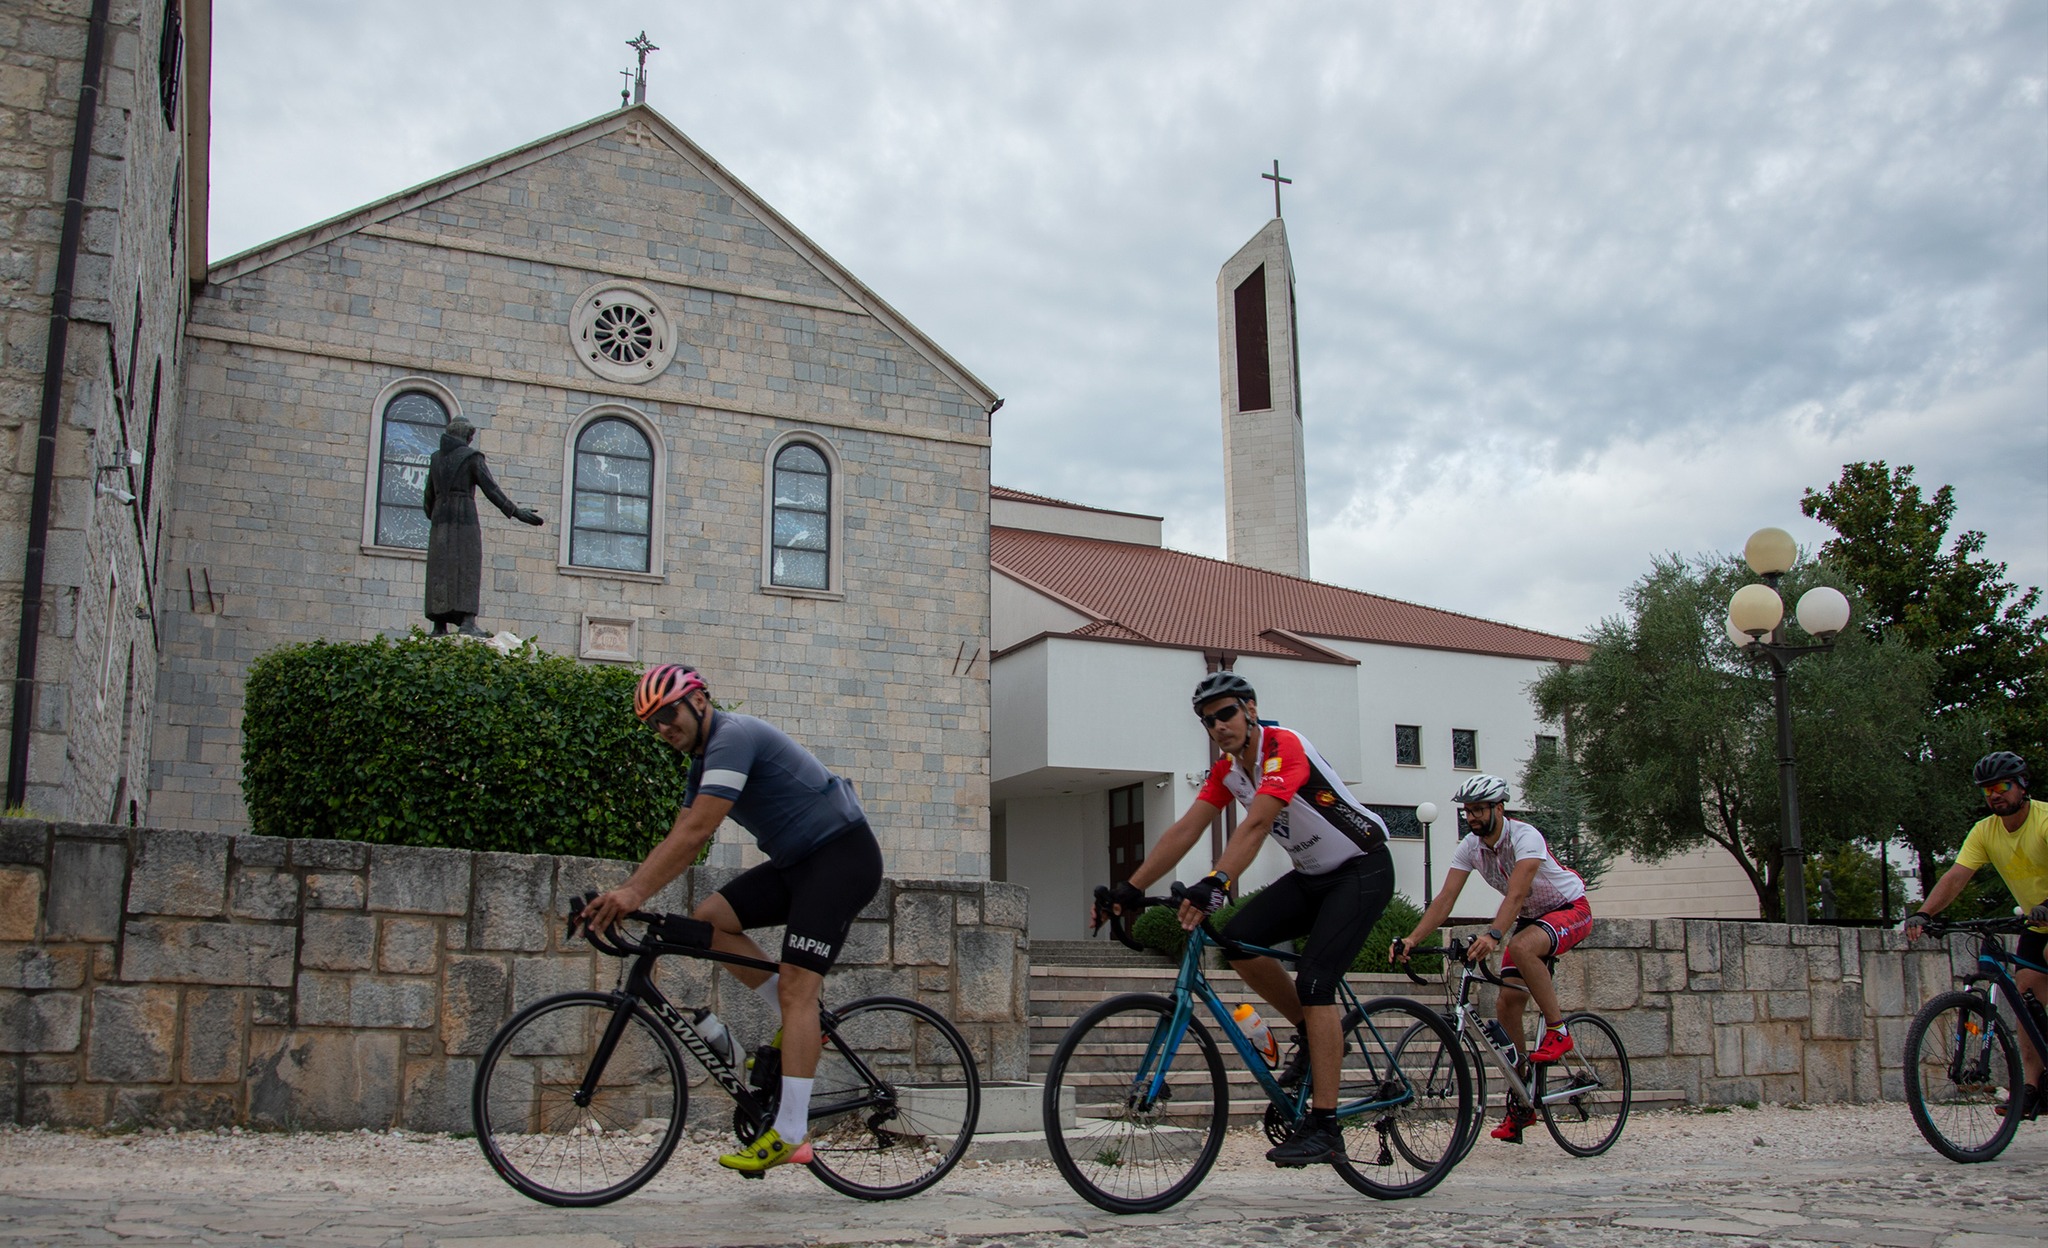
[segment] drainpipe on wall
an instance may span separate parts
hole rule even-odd
[[[42,388],[35,475],[29,520],[13,700],[6,804],[9,809],[25,805],[36,681],[37,651],[42,613],[46,551],[53,501],[56,443],[60,417],[72,295],[99,95],[110,0],[93,0],[77,106],[67,192],[47,337],[46,365]]]

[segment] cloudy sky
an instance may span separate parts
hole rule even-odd
[[[1005,397],[992,452],[997,483],[1079,502],[1164,516],[1169,545],[1220,557],[1224,544],[1214,274],[1274,210],[1264,171],[1279,159],[1298,285],[1313,572],[1318,579],[1575,636],[1609,613],[1656,553],[1737,550],[1751,529],[1775,523],[1809,544],[1826,535],[1796,504],[1850,461],[1881,458],[1958,489],[1960,515],[2022,586],[2048,583],[2048,5],[2031,2],[1301,3],[821,0],[561,4],[558,0],[363,0],[343,6],[216,0],[211,252],[216,259],[615,108],[636,32],[653,39],[648,101]]]

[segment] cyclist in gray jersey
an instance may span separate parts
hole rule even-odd
[[[767,721],[714,709],[703,677],[692,666],[665,664],[648,670],[635,692],[635,713],[693,762],[682,805],[670,831],[624,885],[599,895],[581,913],[582,922],[605,931],[645,903],[689,866],[727,817],[751,834],[770,861],[743,872],[695,907],[692,916],[713,926],[713,948],[758,959],[767,957],[745,930],[786,924],[777,974],[728,964],[725,969],[755,990],[781,1018],[782,1089],[773,1127],[741,1151],[721,1156],[719,1164],[753,1177],[787,1162],[809,1163],[812,1151],[806,1140],[811,1089],[820,1053],[819,1003],[822,981],[843,946],[857,912],[879,891],[883,869],[881,852],[850,782],[826,769],[809,752]]]

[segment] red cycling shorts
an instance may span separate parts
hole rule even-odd
[[[1529,926],[1542,926],[1552,937],[1552,947],[1548,956],[1554,958],[1566,952],[1581,942],[1590,931],[1593,921],[1588,898],[1584,895],[1567,905],[1532,919],[1519,920],[1515,928],[1517,932]],[[1503,947],[1501,975],[1520,974],[1515,968],[1512,952]]]

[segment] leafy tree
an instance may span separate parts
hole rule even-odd
[[[1572,771],[1558,749],[1545,747],[1540,739],[1539,747],[1524,766],[1520,781],[1526,809],[1515,814],[1543,832],[1552,854],[1562,865],[1576,872],[1589,889],[1596,887],[1611,867],[1615,852],[1587,828],[1585,805],[1573,781]]]
[[[1586,662],[1548,669],[1530,688],[1542,719],[1569,725],[1558,764],[1602,846],[1651,862],[1712,843],[1739,862],[1757,895],[1762,917],[1782,920],[1779,788],[1772,680],[1765,661],[1745,656],[1726,639],[1726,605],[1735,588],[1754,579],[1738,559],[1664,557],[1629,590],[1623,615],[1607,618],[1591,632]],[[1932,661],[1896,640],[1850,632],[1828,653],[1807,656],[1791,668],[1793,727],[1803,840],[1809,852],[1822,852],[1893,824],[1910,793],[1900,755],[1920,739],[1921,715],[1934,674]],[[1819,565],[1806,561],[1783,577],[1779,589],[1789,603],[1807,588],[1833,580]],[[1788,619],[1787,642],[1809,641]]]
[[[1861,844],[1845,842],[1809,859],[1807,871],[1809,920],[1817,922],[1831,917],[1848,920],[1901,920],[1910,908],[1903,881],[1898,870],[1884,871],[1875,852]],[[1887,910],[1880,902],[1880,883],[1886,884],[1890,902]],[[1833,916],[1826,914],[1828,900],[1833,901]]]
[[[1953,488],[1945,484],[1925,499],[1910,464],[1895,470],[1879,461],[1846,464],[1837,481],[1825,489],[1805,491],[1801,510],[1837,533],[1819,549],[1823,560],[1855,586],[1861,603],[1857,619],[1869,637],[1894,636],[1934,657],[1938,667],[1921,738],[1909,747],[1912,796],[1900,813],[1900,831],[1917,853],[1923,881],[1930,885],[1954,855],[1967,828],[1985,813],[1968,779],[1971,762],[1991,749],[2013,749],[2048,770],[2048,618],[2040,614],[2040,588],[2021,589],[2007,579],[2005,565],[1982,557],[1986,534],[1972,530],[1948,537],[1956,506]]]

